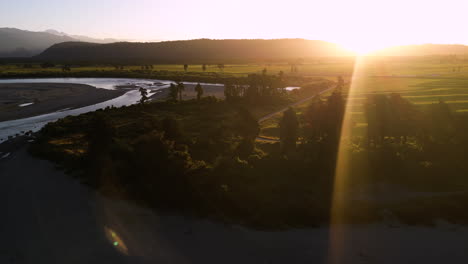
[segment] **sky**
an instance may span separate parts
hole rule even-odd
[[[449,44],[468,44],[467,21],[468,0],[326,0],[199,0],[13,0],[0,0],[0,27],[12,27],[34,31],[53,29],[71,34],[102,38],[106,37],[143,41],[209,38],[217,39],[236,38],[263,38],[267,39],[282,38],[300,38],[324,40],[340,44],[346,48],[362,53],[390,46],[398,45],[432,43]]]

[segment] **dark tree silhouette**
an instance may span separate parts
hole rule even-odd
[[[199,82],[195,87],[195,91],[197,94],[197,100],[200,100],[202,95],[203,95],[204,91],[201,85],[200,84]]]
[[[184,71],[187,72],[189,66],[187,65],[189,64],[184,64]]]
[[[179,96],[179,101],[182,101],[182,93],[185,89],[185,87],[183,83],[182,82],[178,82],[177,85],[177,89]]]
[[[141,87],[139,90],[139,91],[141,95],[141,99],[139,100],[140,104],[144,104],[149,98],[148,99],[148,94],[147,89]]]
[[[284,81],[284,72],[282,71],[281,70],[278,74],[279,79],[281,82]]]
[[[342,89],[344,86],[344,80],[342,76],[338,76],[337,79],[337,89]]]
[[[227,101],[231,101],[235,96],[235,89],[234,85],[230,82],[226,82],[224,86],[224,92],[225,98]]]
[[[239,109],[239,117],[237,126],[237,132],[242,138],[242,139],[237,149],[237,151],[241,157],[245,157],[252,153],[254,148],[254,144],[255,140],[258,135],[260,130],[259,126],[258,121],[251,113],[251,112],[244,108]]]
[[[279,124],[280,130],[280,138],[282,150],[285,154],[290,153],[295,150],[296,146],[296,142],[298,138],[299,126],[299,122],[295,111],[291,107],[283,113],[283,117]]]
[[[178,93],[178,87],[175,85],[177,84],[171,83],[169,89],[169,96],[173,101],[177,101]]]
[[[205,72],[207,68],[206,64],[203,64],[202,67],[203,72]]]

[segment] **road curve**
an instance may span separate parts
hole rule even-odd
[[[269,119],[278,114],[285,112],[289,107],[293,107],[304,103],[320,95],[335,89],[336,85],[326,89],[318,93],[293,103],[282,109],[278,111],[269,114],[262,117],[258,120],[258,123],[261,123]],[[270,138],[268,137],[259,136],[255,139],[259,141],[274,142],[279,142],[279,139]]]
[[[332,90],[337,86],[333,86],[322,91],[309,97],[302,99],[296,102],[291,104],[284,108],[278,111],[271,113],[260,118],[258,121],[260,123],[265,121],[276,115],[281,113],[285,111],[290,107],[293,107],[299,105],[312,99],[315,98],[315,97]]]

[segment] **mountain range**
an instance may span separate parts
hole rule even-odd
[[[119,41],[115,39],[99,39],[76,35],[69,35],[65,33],[50,29],[42,32],[37,32],[5,27],[6,28],[0,28],[0,57],[28,57],[36,55],[42,52],[46,49],[55,44],[62,43],[62,42],[79,41],[99,43],[109,43]]]
[[[271,40],[257,39],[229,39],[219,40],[205,39],[151,42],[123,42],[117,39],[100,39],[77,35],[72,35],[52,29],[41,32],[36,32],[11,28],[0,28],[0,57],[32,57],[37,60],[44,61],[94,62],[127,63],[131,62],[168,63],[239,63],[257,61],[292,61],[302,58],[340,56],[354,56],[354,53],[336,44],[318,40],[292,39],[275,39]],[[425,44],[390,47],[374,52],[369,55],[382,56],[419,56],[442,55],[468,55],[468,46],[462,45],[434,44]]]

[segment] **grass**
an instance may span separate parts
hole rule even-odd
[[[300,65],[298,73],[291,74],[289,63],[262,63],[240,64],[226,64],[223,72],[215,65],[207,65],[207,73],[227,74],[239,77],[254,73],[260,73],[266,68],[268,74],[276,74],[283,70],[285,74],[305,76],[317,76],[335,81],[338,75],[344,76],[346,82],[352,82],[353,95],[349,98],[352,103],[353,117],[357,123],[365,123],[362,107],[362,103],[369,94],[381,94],[399,93],[406,99],[418,106],[423,107],[433,103],[437,103],[440,99],[446,101],[454,111],[461,113],[468,112],[468,61],[464,59],[454,60],[447,60],[442,57],[424,57],[420,58],[368,58],[363,62],[358,63],[359,68],[355,69],[355,60],[350,58],[320,59]],[[5,73],[12,73],[61,72],[61,66],[44,69],[38,64],[32,64],[32,68],[22,68],[23,64],[5,64],[0,66],[0,76]],[[72,72],[114,72],[116,67],[109,65],[97,65],[95,66],[72,66]],[[277,124],[281,114],[262,124],[262,135],[271,136],[278,136]],[[153,65],[152,71],[183,72],[184,68],[182,64],[166,64],[162,65]],[[203,72],[201,63],[194,65],[189,65],[188,73],[199,73]],[[125,65],[123,72],[128,72],[141,69],[141,65]],[[297,112],[301,112],[308,103],[296,107]],[[188,98],[193,98],[194,94],[186,92]],[[356,75],[352,78],[354,70],[356,70]]]
[[[362,105],[365,101],[368,95],[375,94],[385,94],[398,93],[404,98],[419,107],[426,107],[431,104],[436,103],[442,100],[448,104],[455,113],[464,113],[468,112],[468,64],[464,63],[459,64],[449,63],[407,63],[384,63],[384,66],[375,64],[366,64],[359,66],[361,67],[353,78],[344,78],[349,83],[344,91],[353,90],[348,100],[352,113],[352,118],[355,123],[355,130],[359,131],[367,126]],[[261,134],[267,136],[279,136],[278,125],[281,115],[274,117],[261,125]],[[296,107],[296,111],[300,115],[309,102]],[[461,67],[459,73],[457,66]],[[457,72],[452,72],[455,67]]]

